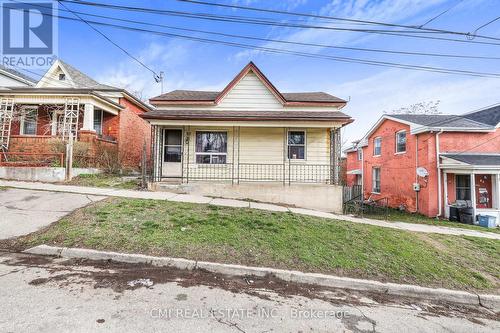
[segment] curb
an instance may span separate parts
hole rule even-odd
[[[246,276],[251,275],[261,277],[271,274],[279,279],[290,282],[361,291],[379,292],[389,295],[450,302],[469,305],[477,305],[498,311],[500,307],[500,295],[484,295],[461,291],[438,288],[431,288],[405,284],[385,283],[377,281],[335,276],[315,273],[308,273],[263,267],[252,267],[239,265],[205,262],[179,258],[159,257],[137,254],[131,254],[75,248],[56,247],[41,245],[26,250],[23,252],[31,254],[95,260],[108,260],[119,262],[137,264],[149,264],[161,267],[172,267],[187,270],[202,269],[214,273],[237,276]]]

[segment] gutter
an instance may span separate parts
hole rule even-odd
[[[436,217],[437,218],[439,218],[442,214],[442,197],[441,199],[442,191],[441,177],[440,158],[440,146],[439,137],[443,132],[442,128],[440,131],[436,133],[436,162],[438,177],[438,213]]]

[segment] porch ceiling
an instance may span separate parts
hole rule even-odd
[[[441,162],[440,168],[447,171],[456,170],[479,171],[490,173],[500,173],[500,154],[454,154],[451,153],[447,154],[441,154],[442,164]]]

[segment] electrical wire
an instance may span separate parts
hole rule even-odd
[[[83,22],[103,37],[109,42],[113,45],[119,49],[129,57],[146,69],[151,72],[152,72],[156,81],[159,76],[155,71],[141,61],[140,60],[118,44],[111,39],[104,33],[90,24],[87,20],[83,19],[80,15],[74,12],[66,6],[63,2],[63,1],[58,0],[56,1],[68,11],[69,11],[76,17],[81,21]]]
[[[437,19],[451,10],[457,6],[465,0],[460,0],[458,1],[450,7],[443,11],[437,15],[433,17],[428,20],[423,24],[419,26],[421,28]]]
[[[461,54],[432,53],[420,52],[405,51],[352,47],[323,44],[300,42],[296,42],[289,40],[280,40],[268,38],[262,38],[246,35],[241,35],[211,31],[197,29],[185,28],[174,26],[134,20],[118,18],[104,15],[100,15],[77,11],[71,11],[74,13],[87,16],[112,20],[122,22],[158,27],[169,29],[207,34],[219,36],[243,39],[255,40],[273,43],[278,43],[302,46],[310,46],[322,48],[327,48],[358,51],[405,55],[418,56],[441,57],[449,58],[468,59],[500,60],[500,57],[485,56],[481,56]],[[38,5],[38,7],[46,7],[44,6]],[[10,0],[16,2],[15,0]]]
[[[350,19],[338,17],[305,13],[301,13],[261,8],[231,4],[225,4],[194,0],[176,0],[182,2],[200,5],[212,6],[253,11],[297,16],[326,19],[337,20],[360,23],[366,23],[375,25],[379,25],[391,27],[407,28],[432,32],[459,35],[469,37],[471,33],[439,29],[427,28],[411,25],[406,25],[382,22],[368,20]],[[474,37],[497,40],[500,40],[500,38],[489,36],[478,35]],[[72,2],[78,3],[78,2],[82,3],[87,1],[71,0]],[[70,1],[70,0],[61,0],[64,1]]]
[[[144,33],[154,34],[171,38],[178,38],[200,42],[210,44],[217,44],[246,49],[256,50],[271,53],[293,55],[302,57],[328,60],[342,62],[354,63],[375,66],[414,70],[446,74],[462,75],[478,77],[483,77],[496,78],[500,77],[500,73],[493,73],[454,69],[398,63],[383,61],[378,61],[348,57],[344,57],[301,52],[284,49],[280,49],[268,47],[264,47],[248,44],[225,41],[177,34],[138,28],[88,20],[89,23],[104,26]],[[52,16],[67,20],[81,22],[80,20],[63,16],[46,13],[42,13],[42,15]]]

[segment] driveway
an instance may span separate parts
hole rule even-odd
[[[8,189],[0,189],[0,239],[5,239],[20,236],[34,232],[54,222],[78,208],[85,206],[93,202],[104,199],[106,197],[100,196],[59,192],[53,192],[6,188]]]

